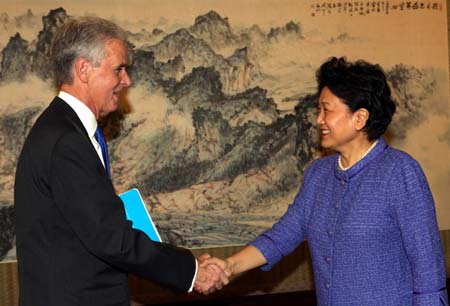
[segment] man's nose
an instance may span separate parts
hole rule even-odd
[[[126,70],[124,70],[123,73],[122,80],[121,78],[121,83],[122,83],[124,87],[129,87],[132,83],[132,81]]]

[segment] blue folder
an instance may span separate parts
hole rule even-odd
[[[140,230],[147,234],[150,239],[157,242],[161,242],[160,236],[156,228],[146,207],[138,189],[134,188],[119,195],[123,202],[126,214],[126,218],[132,222],[132,228]]]

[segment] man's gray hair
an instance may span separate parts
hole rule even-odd
[[[59,88],[63,84],[70,84],[73,80],[73,71],[75,60],[81,57],[85,58],[91,62],[94,66],[99,66],[105,55],[105,45],[108,40],[113,39],[117,39],[126,43],[127,39],[126,33],[121,27],[110,21],[96,17],[83,17],[76,19],[71,19],[63,25],[54,37],[51,48],[51,56],[53,75],[56,84]]]

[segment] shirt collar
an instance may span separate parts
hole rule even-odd
[[[98,124],[96,119],[92,111],[82,102],[73,96],[61,90],[57,96],[67,103],[75,112],[79,118],[86,130],[90,138],[94,137],[95,132]]]

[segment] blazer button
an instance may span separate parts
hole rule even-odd
[[[327,233],[329,237],[332,237],[333,233],[333,230],[332,229],[328,229]]]

